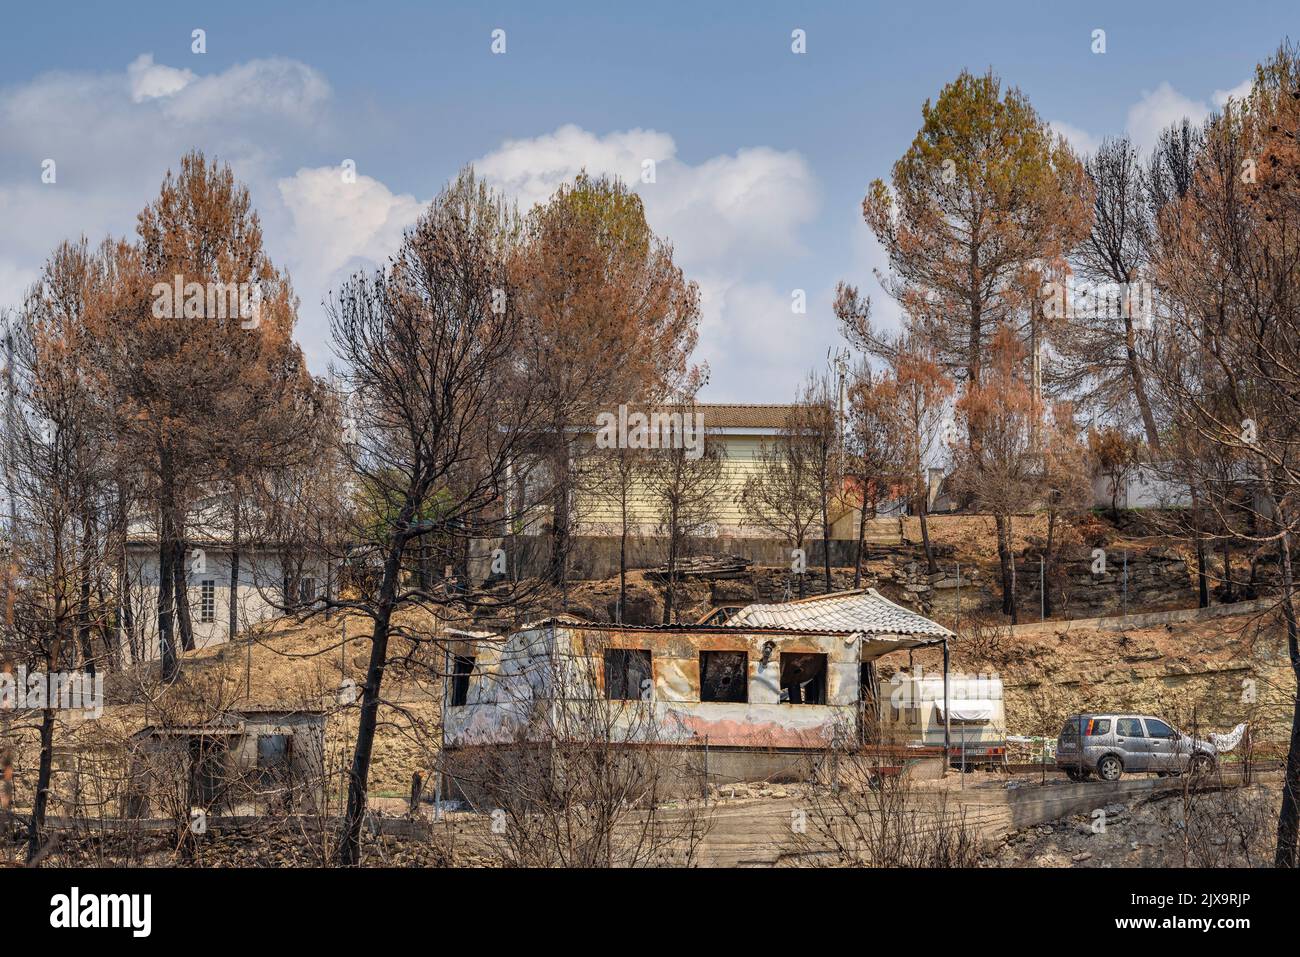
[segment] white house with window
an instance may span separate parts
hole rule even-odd
[[[311,605],[334,590],[333,567],[325,555],[258,539],[242,542],[238,550],[238,573],[235,577],[235,552],[230,535],[216,521],[188,534],[183,570],[195,648],[202,648],[225,642],[256,625]],[[159,657],[158,618],[160,567],[158,540],[150,522],[133,522],[126,546],[130,614],[122,619],[122,646],[132,660],[150,660]]]

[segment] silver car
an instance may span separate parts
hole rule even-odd
[[[1178,774],[1187,771],[1202,773],[1213,769],[1217,761],[1217,749],[1212,742],[1181,733],[1164,720],[1148,715],[1103,713],[1075,715],[1068,718],[1058,738],[1056,763],[1072,780],[1083,781],[1095,772],[1102,780],[1116,781],[1126,772],[1154,772],[1161,775]]]

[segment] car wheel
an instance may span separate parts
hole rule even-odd
[[[1105,781],[1116,781],[1120,779],[1123,769],[1120,759],[1114,755],[1106,755],[1099,760],[1097,767],[1098,776]]]
[[[1085,778],[1084,772],[1077,768],[1067,768],[1066,771],[1067,776],[1071,781],[1082,782]]]
[[[1199,775],[1209,773],[1214,768],[1214,761],[1209,755],[1203,754],[1197,754],[1192,756],[1189,766],[1189,772],[1193,775]]]

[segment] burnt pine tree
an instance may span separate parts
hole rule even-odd
[[[171,678],[178,666],[178,652],[192,646],[188,607],[188,514],[194,498],[235,471],[286,457],[312,414],[311,403],[303,400],[314,388],[292,334],[298,305],[288,279],[275,268],[263,249],[260,223],[246,188],[237,182],[228,166],[211,163],[200,152],[184,155],[177,173],[167,172],[158,197],[139,214],[135,244],[118,243],[114,256],[110,306],[90,316],[85,380],[98,395],[119,456],[141,473],[141,484],[157,526],[159,571],[158,632],[163,678]]]
[[[91,396],[84,387],[80,361],[85,345],[87,316],[103,307],[107,257],[82,243],[61,245],[52,255],[16,321],[6,329],[7,386],[11,390],[4,429],[11,558],[8,587],[12,598],[2,631],[5,653],[45,676],[79,663],[83,673],[92,675],[115,641],[101,575],[109,566],[108,509],[112,501],[108,457]],[[48,806],[58,702],[47,696],[40,711],[38,768],[28,835],[28,861],[36,860],[43,850],[45,819]]]
[[[324,603],[370,620],[370,652],[359,707],[359,724],[349,772],[346,814],[336,856],[341,866],[358,863],[372,752],[382,699],[382,683],[394,642],[437,647],[439,636],[403,620],[403,613],[422,609],[442,620],[499,612],[522,592],[474,594],[461,576],[437,580],[420,573],[421,554],[430,540],[455,551],[471,539],[495,535],[510,518],[501,512],[508,468],[536,436],[540,423],[532,378],[524,374],[519,352],[529,332],[509,276],[518,235],[503,203],[467,170],[437,197],[384,270],[352,277],[330,298],[329,309],[336,378],[347,399],[341,446],[358,488],[365,491],[367,521],[359,523],[347,555],[356,585],[347,598],[333,597]]]

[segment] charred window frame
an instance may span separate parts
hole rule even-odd
[[[748,653],[743,651],[700,651],[699,656],[700,678],[700,702],[748,703]]]
[[[611,700],[637,700],[643,698],[643,689],[653,687],[645,683],[653,681],[651,652],[647,649],[633,649],[611,648],[604,651],[604,666],[605,698]]]
[[[780,656],[781,703],[827,705],[827,680],[828,656],[824,653],[802,653],[782,652]]]
[[[451,692],[449,706],[454,707],[467,705],[470,679],[475,663],[475,656],[452,654]]]

